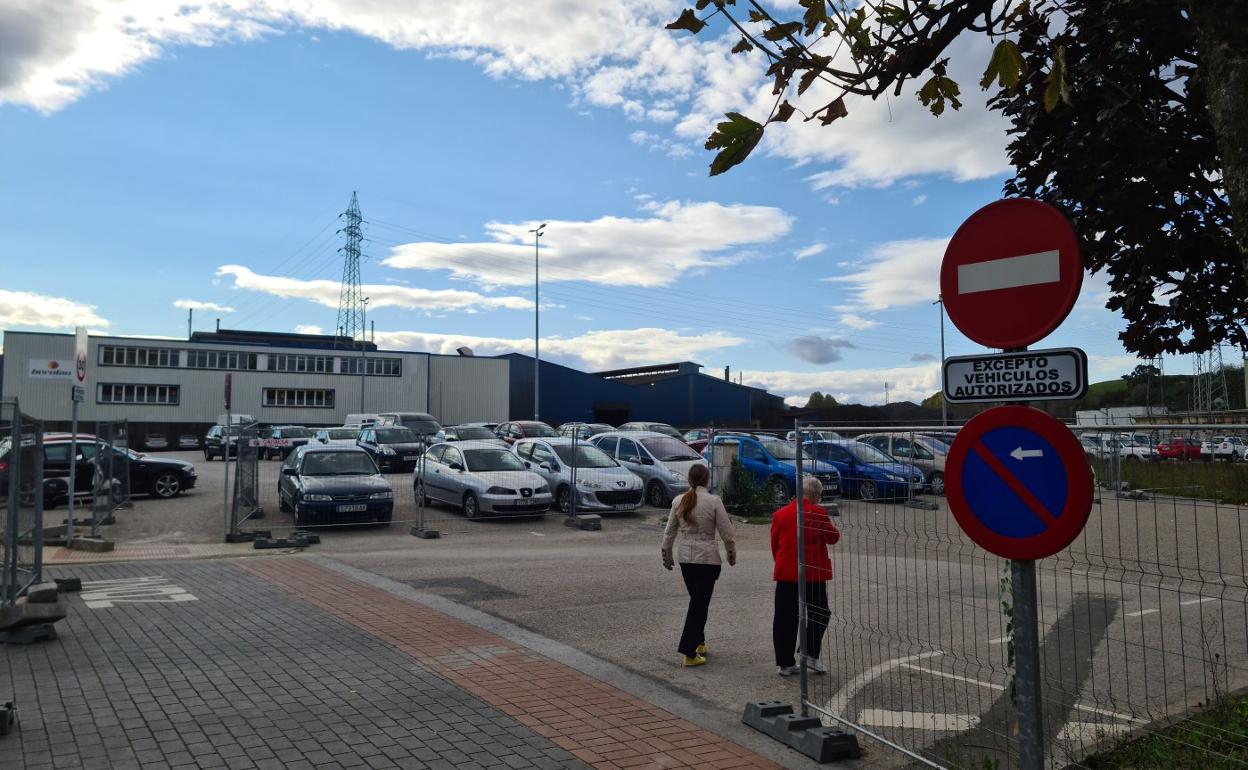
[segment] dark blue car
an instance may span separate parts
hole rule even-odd
[[[857,496],[864,500],[891,499],[904,499],[918,493],[924,484],[924,473],[913,465],[897,462],[894,458],[867,444],[854,440],[841,439],[807,442],[804,446],[804,452],[812,455],[821,461],[837,468],[841,476],[843,493],[848,496]]]
[[[293,511],[296,526],[317,523],[375,522],[389,523],[392,518],[394,501],[392,486],[380,473],[375,463],[368,453],[357,447],[325,445],[305,445],[294,450],[283,464],[278,487],[279,509],[286,512]]]

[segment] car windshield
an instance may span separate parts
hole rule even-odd
[[[351,428],[334,428],[327,430],[327,435],[329,439],[338,440],[348,439],[353,440],[358,437],[358,430]]]
[[[404,427],[393,427],[389,428],[380,428],[376,430],[377,442],[383,444],[413,443],[419,441],[418,437],[410,428]]]
[[[662,462],[673,461],[700,460],[702,458],[682,441],[666,437],[660,438],[642,438],[641,442],[654,457]]]
[[[283,438],[311,438],[311,433],[307,428],[299,427],[292,428],[281,428],[281,434]]]
[[[476,426],[467,426],[463,427],[455,428],[455,432],[459,440],[490,440],[496,438],[495,434],[487,428]]]
[[[672,426],[660,423],[646,425],[646,429],[677,439],[681,439],[681,433],[674,428]]]
[[[949,444],[937,438],[928,436],[916,436],[915,441],[930,451],[941,454],[948,454],[950,448]]]
[[[525,436],[530,437],[554,437],[558,434],[550,427],[543,423],[520,423]]]
[[[439,423],[433,420],[412,418],[403,418],[401,421],[403,427],[418,435],[431,435],[435,434],[441,430]]]
[[[784,460],[792,460],[796,459],[796,449],[794,445],[777,439],[761,441],[764,447],[775,459]]]
[[[887,463],[896,462],[893,458],[873,446],[860,442],[854,442],[843,446],[860,462],[871,464]]]
[[[570,445],[561,445],[553,448],[563,464],[580,468],[603,468],[614,467],[616,464],[614,460],[599,449],[591,445],[579,445],[575,447],[575,462],[573,459],[574,447]]]
[[[505,449],[471,449],[464,452],[467,470],[477,472],[505,471],[524,470],[523,463],[512,453]]]
[[[311,452],[305,455],[302,468],[302,475],[309,476],[364,475],[374,475],[377,471],[372,461],[366,453],[359,451],[347,451],[323,452]]]

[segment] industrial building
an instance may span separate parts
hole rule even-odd
[[[425,410],[446,424],[470,421],[501,421],[509,418],[509,364],[505,360],[378,350],[374,343],[322,335],[221,330],[195,333],[185,340],[90,335],[85,400],[80,406],[79,418],[86,423],[124,419],[132,422],[131,436],[145,432],[164,435],[172,441],[187,433],[200,435],[224,413],[225,374],[232,375],[232,412],[254,416],[260,423],[317,426],[341,425],[348,414]],[[3,397],[18,399],[22,410],[46,421],[50,430],[68,428],[75,338],[68,334],[9,331],[4,333]]]
[[[762,389],[732,382],[728,379],[703,374],[701,365],[689,361],[591,373],[584,372],[543,360],[540,364],[540,418],[553,426],[568,421],[601,422],[616,425],[630,421],[658,421],[680,426],[716,425],[727,426],[767,425],[778,420],[785,410],[783,399]],[[498,357],[510,361],[510,410],[512,419],[532,418],[534,411],[534,357],[512,352]]]

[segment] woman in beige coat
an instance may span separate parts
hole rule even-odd
[[[724,541],[728,564],[736,565],[735,533],[721,498],[708,492],[709,471],[706,465],[693,465],[689,473],[690,489],[673,501],[662,544],[663,566],[670,571],[673,567],[673,546],[679,531],[681,541],[677,550],[677,559],[690,599],[683,631],[678,647],[684,667],[706,664],[705,626],[713,590],[721,571],[721,558],[716,535]]]

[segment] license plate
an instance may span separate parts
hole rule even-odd
[[[622,504],[618,504],[613,506],[613,510],[620,511],[629,511],[634,509],[634,505]]]
[[[410,455],[406,456],[403,456],[403,461],[415,461],[419,458],[418,457],[417,455]]]
[[[367,504],[348,504],[338,505],[336,509],[338,513],[362,512],[367,510]]]

